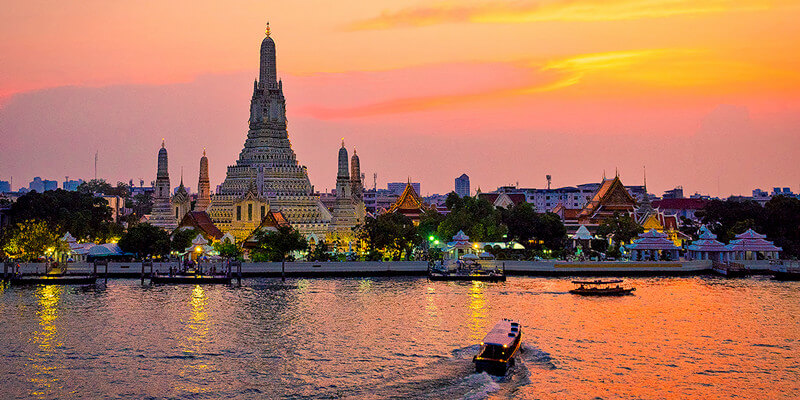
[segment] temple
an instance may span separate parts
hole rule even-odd
[[[594,227],[598,226],[606,219],[610,218],[616,213],[623,215],[634,215],[637,203],[621,182],[618,175],[611,179],[604,179],[600,186],[591,199],[577,215],[576,217],[578,225],[585,225],[588,227]]]
[[[356,240],[353,229],[363,224],[366,214],[363,198],[363,191],[360,178],[360,162],[354,150],[351,171],[348,164],[348,154],[343,142],[338,154],[338,168],[336,184],[336,195],[335,202],[331,208],[332,217],[326,241],[335,242],[342,244],[347,243],[351,248]]]
[[[415,225],[419,225],[422,214],[426,211],[431,210],[431,208],[423,202],[422,198],[417,194],[409,180],[404,190],[395,202],[390,207],[386,212],[389,213],[399,213],[410,218]]]
[[[153,209],[148,221],[152,225],[171,231],[177,227],[177,218],[172,210],[170,194],[170,182],[168,168],[168,155],[165,146],[165,141],[162,140],[162,145],[158,152],[157,173],[153,197]]]
[[[269,211],[280,211],[289,223],[307,237],[312,236],[325,237],[332,217],[316,195],[308,177],[306,167],[299,164],[288,137],[284,94],[281,81],[277,80],[275,44],[267,27],[267,34],[261,43],[259,77],[254,83],[250,109],[249,128],[245,142],[236,164],[228,167],[226,176],[212,200],[208,212],[214,222],[222,232],[237,231],[234,235],[240,240],[248,236],[244,231],[261,223],[257,216],[266,216]]]
[[[200,168],[198,184],[198,192],[194,210],[199,211],[206,211],[211,204],[209,172],[208,160],[205,149],[203,151],[203,155],[200,160]]]

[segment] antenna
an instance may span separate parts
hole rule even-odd
[[[98,160],[99,150],[96,150],[95,158],[94,163],[94,178],[96,181],[97,177],[97,166]]]
[[[377,186],[377,173],[374,173],[373,178],[373,190],[376,190]]]
[[[551,184],[552,176],[549,174],[546,175],[547,185],[547,189],[550,190],[551,188]]]

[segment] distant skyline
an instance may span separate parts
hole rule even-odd
[[[150,3],[92,1],[59,3],[58,8],[37,2],[3,2],[0,23],[2,62],[0,66],[0,181],[14,177],[14,187],[24,186],[36,176],[55,180],[93,178],[95,151],[99,151],[98,176],[111,181],[155,180],[156,154],[164,137],[169,152],[172,186],[177,186],[183,166],[185,184],[195,187],[203,147],[208,150],[212,191],[225,177],[226,167],[234,163],[246,137],[250,95],[258,66],[258,49],[268,20],[276,43],[278,75],[283,79],[291,142],[301,164],[307,165],[312,184],[321,191],[335,187],[337,150],[342,136],[348,149],[357,148],[368,188],[376,171],[379,185],[409,179],[421,182],[423,194],[450,192],[455,178],[467,172],[473,192],[518,183],[522,187],[546,187],[545,175],[553,175],[553,188],[597,181],[618,169],[625,185],[641,185],[646,165],[648,189],[656,195],[681,184],[687,196],[697,191],[719,197],[784,186],[800,193],[800,40],[800,5],[793,1],[701,0],[520,1],[508,3],[481,1],[437,2],[273,2],[243,1],[232,7],[213,1]]]

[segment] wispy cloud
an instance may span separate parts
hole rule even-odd
[[[427,95],[394,99],[349,107],[339,107],[335,108],[315,106],[304,107],[300,113],[321,119],[337,119],[358,118],[382,115],[455,108],[471,103],[484,102],[521,96],[538,94],[560,90],[579,84],[593,74],[603,71],[625,70],[673,59],[678,55],[691,53],[695,50],[653,49],[588,54],[580,55],[544,62],[532,62],[524,64],[530,79],[510,87],[488,88],[468,93]]]
[[[443,2],[425,6],[413,7],[395,11],[385,11],[376,17],[354,22],[346,27],[347,30],[372,30],[402,27],[415,27],[451,23],[520,23],[550,21],[607,21],[670,17],[684,15],[697,15],[738,11],[752,11],[772,8],[775,4],[771,1],[747,0],[611,0],[607,1],[585,0],[554,0],[552,1],[529,1],[502,3],[492,2],[465,4],[461,1],[453,2]]]

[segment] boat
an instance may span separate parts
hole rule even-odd
[[[473,359],[477,373],[486,372],[491,375],[504,376],[507,372],[509,368],[514,366],[515,362],[514,357],[521,346],[522,328],[520,322],[509,319],[503,319],[497,323],[485,337],[481,343],[479,352]]]
[[[155,273],[150,276],[150,284],[230,284],[232,280],[232,276],[229,274],[210,275],[194,274],[161,274]]]
[[[96,283],[97,279],[97,275],[67,275],[64,274],[60,275],[16,275],[10,278],[9,280],[12,285],[91,285]]]
[[[586,296],[616,296],[629,295],[637,289],[630,287],[622,287],[623,280],[595,280],[593,281],[573,281],[571,282],[577,286],[568,292],[571,292],[569,293]]]
[[[477,260],[463,259],[465,260],[459,260],[454,264],[455,268],[445,264],[439,264],[428,268],[428,279],[432,281],[478,281],[495,282],[506,281],[505,269],[495,265],[493,268],[487,266],[487,264],[481,264],[481,261]]]

